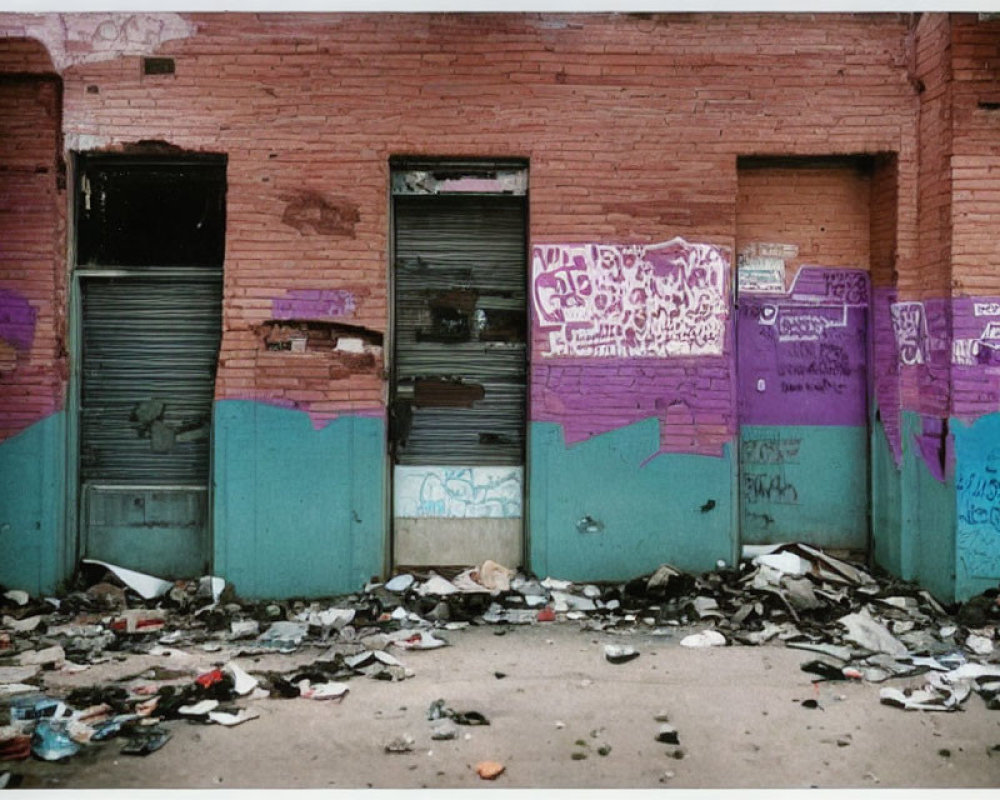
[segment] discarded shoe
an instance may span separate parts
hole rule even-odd
[[[171,733],[164,729],[154,727],[137,731],[122,748],[120,752],[125,755],[145,756],[158,750],[164,746],[171,737]]]

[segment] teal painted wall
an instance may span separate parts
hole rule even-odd
[[[902,442],[902,493],[903,532],[900,577],[917,581],[943,602],[951,602],[955,596],[955,532],[956,510],[954,476],[946,474],[943,481],[934,476],[923,459],[915,439],[922,431],[921,415],[913,412],[903,411],[901,420]]]
[[[871,503],[872,545],[874,562],[889,572],[898,575],[902,573],[902,510],[901,472],[895,461],[881,421],[876,416],[871,432]]]
[[[659,420],[651,418],[566,447],[561,424],[534,422],[529,426],[529,563],[534,574],[578,581],[594,580],[611,581],[625,580],[650,572],[665,562],[690,572],[714,569],[719,558],[731,564],[735,551],[735,473],[729,445],[721,457],[659,453]]]
[[[71,571],[70,550],[67,546],[65,518],[66,499],[65,414],[59,412],[31,426],[18,435],[0,443],[0,583],[9,588],[18,588],[36,595],[55,591],[58,585]]]
[[[950,426],[955,441],[957,526],[955,567],[956,575],[956,599],[964,601],[1000,584],[1000,414],[989,414],[968,425],[953,419]]]
[[[220,401],[215,404],[214,437],[214,573],[230,581],[239,595],[247,598],[316,597],[355,592],[372,576],[382,574],[385,549],[384,472],[385,434],[384,420],[344,415],[316,431],[306,413],[247,401]]]
[[[800,540],[819,547],[864,550],[868,545],[868,430],[862,427],[839,425],[742,425],[740,443],[742,536],[743,543],[766,544]]]

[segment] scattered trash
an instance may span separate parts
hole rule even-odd
[[[164,729],[156,727],[135,730],[126,743],[121,749],[121,753],[127,755],[146,756],[162,748],[171,737],[171,733]]]
[[[505,771],[504,765],[498,762],[492,761],[483,761],[476,764],[476,771],[480,778],[486,780],[494,780]]]
[[[404,734],[396,737],[386,744],[384,748],[386,753],[406,753],[412,751],[415,740],[410,734]]]
[[[656,741],[668,744],[679,745],[679,736],[677,731],[671,726],[667,724],[662,724],[656,736]]]
[[[613,664],[622,664],[635,659],[641,654],[633,647],[626,645],[612,645],[604,645],[605,659]]]
[[[698,648],[718,646],[722,646],[726,644],[726,639],[724,635],[714,630],[706,630],[699,633],[690,635],[682,639],[679,643],[683,646],[691,648]]]
[[[61,722],[45,719],[38,722],[31,738],[31,751],[34,756],[45,761],[57,761],[69,758],[77,754],[82,747],[72,740],[66,731],[65,722]]]
[[[446,718],[436,720],[432,726],[431,738],[434,740],[452,740],[456,738],[458,734],[458,726],[453,720]]]
[[[112,565],[105,562],[89,559],[83,559],[83,563],[101,566],[111,572],[130,588],[146,600],[154,599],[170,591],[174,584],[169,581],[164,580],[132,570]]]
[[[257,718],[260,716],[259,712],[248,709],[241,709],[233,713],[234,712],[213,711],[208,714],[209,721],[228,727],[232,727]]]

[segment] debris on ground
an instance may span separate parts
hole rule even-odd
[[[357,677],[399,682],[415,673],[388,650],[406,650],[418,662],[423,651],[447,647],[446,632],[473,625],[494,625],[498,635],[519,624],[574,623],[585,633],[621,638],[637,634],[677,639],[685,647],[782,645],[804,651],[802,669],[816,680],[881,682],[880,702],[907,710],[956,711],[975,692],[991,708],[1000,708],[1000,667],[996,645],[1000,614],[997,589],[946,609],[925,590],[800,543],[764,547],[748,547],[740,564],[693,576],[664,563],[651,574],[623,582],[598,584],[532,576],[491,561],[467,569],[401,573],[384,583],[373,581],[354,594],[323,600],[243,601],[223,579],[213,576],[172,582],[107,563],[85,560],[69,590],[56,597],[35,598],[23,590],[0,587],[0,762],[35,757],[57,761],[117,738],[127,742],[122,752],[145,755],[167,744],[172,723],[188,720],[231,727],[259,718],[254,703],[312,700],[343,701]],[[127,679],[59,692],[51,688],[52,676],[86,672],[95,665],[124,660],[131,655],[164,659],[161,663]],[[490,721],[479,711],[456,711],[440,701],[431,705],[432,739],[454,738],[456,725],[487,725]],[[605,660],[618,665],[639,657],[631,644],[603,642]],[[294,655],[313,659],[278,669],[252,668],[255,657]]]
[[[504,765],[498,762],[492,761],[485,761],[476,764],[476,770],[479,777],[485,780],[494,780],[505,771]]]

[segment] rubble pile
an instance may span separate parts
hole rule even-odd
[[[392,651],[427,650],[448,646],[447,632],[473,625],[494,625],[499,635],[511,626],[567,622],[615,636],[677,637],[684,647],[779,644],[808,652],[812,656],[801,668],[819,680],[856,680],[879,683],[926,674],[926,684],[920,689],[881,688],[880,702],[914,710],[955,711],[975,691],[992,709],[1000,709],[1000,657],[995,647],[1000,611],[996,590],[948,610],[921,588],[894,579],[876,578],[864,568],[795,542],[750,552],[739,566],[694,576],[664,565],[650,575],[615,584],[579,584],[547,577],[542,580],[490,562],[446,576],[445,571],[397,575],[387,582],[371,582],[356,594],[320,601],[246,602],[220,577],[174,583],[100,562],[84,561],[74,589],[57,598],[35,598],[20,590],[0,591],[0,760],[69,758],[83,749],[118,737],[122,754],[147,755],[166,744],[173,721],[235,726],[258,717],[254,704],[268,699],[343,700],[357,677],[400,682],[414,674]],[[171,669],[157,666],[113,683],[79,688],[57,698],[45,682],[52,673],[75,673],[135,655],[162,656]],[[275,670],[246,666],[252,656],[293,653],[316,655],[312,661]],[[435,718],[443,737],[454,722],[469,724],[469,712],[456,712],[440,703]],[[639,655],[635,647],[625,644],[604,646],[607,661],[623,665]]]

